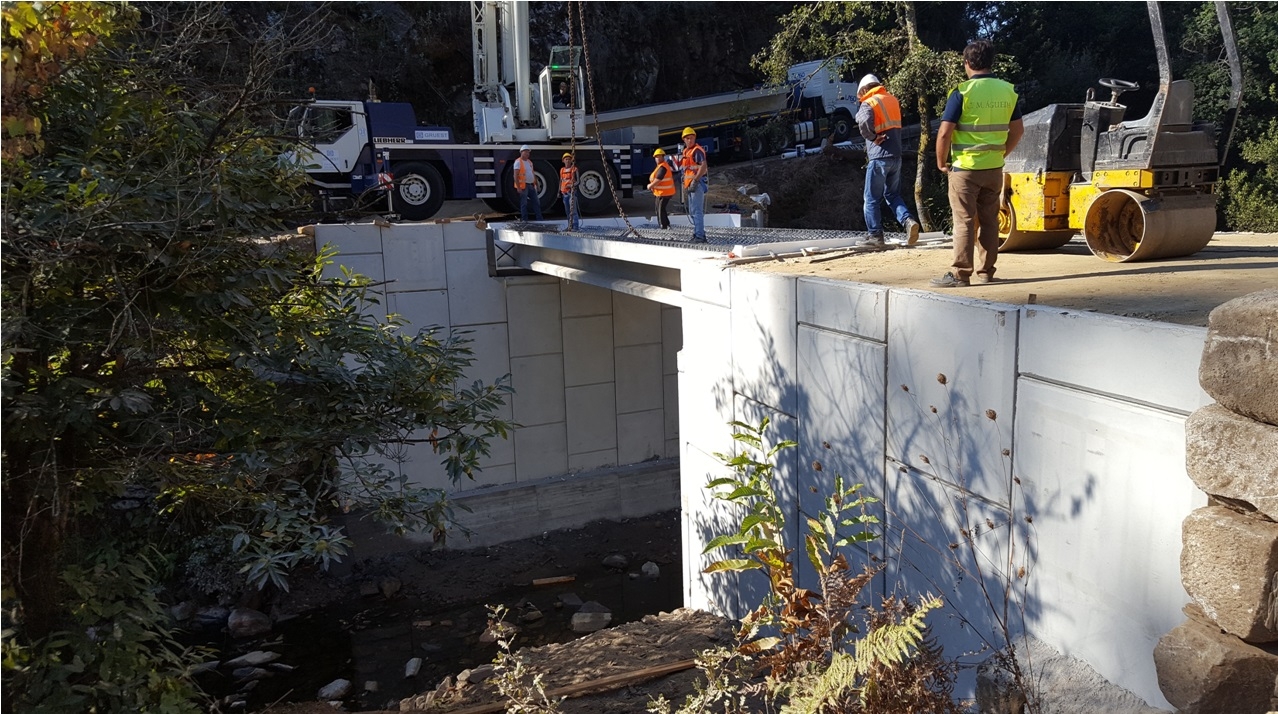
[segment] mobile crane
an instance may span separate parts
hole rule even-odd
[[[531,147],[538,193],[543,211],[551,210],[557,199],[560,156],[574,141],[587,141],[580,47],[556,47],[535,83],[529,81],[528,0],[476,0],[471,3],[474,62],[473,117],[478,144],[457,143],[448,127],[418,126],[410,104],[369,101],[312,100],[293,108],[285,131],[297,136],[302,145],[287,158],[304,166],[323,212],[376,207],[413,221],[432,217],[447,199],[481,199],[497,210],[510,212],[516,204],[511,173],[521,145]],[[585,214],[601,213],[613,204],[609,182],[626,196],[632,195],[631,162],[638,149],[627,143],[597,145],[592,141],[578,156],[581,211]],[[578,91],[567,107],[555,107],[551,91],[561,79]]]

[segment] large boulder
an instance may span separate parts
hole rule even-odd
[[[1278,425],[1278,338],[1278,288],[1252,293],[1220,305],[1210,313],[1208,331],[1199,373],[1200,384],[1217,402],[1233,411],[1269,424]]]
[[[1270,711],[1278,669],[1278,656],[1221,631],[1193,604],[1185,607],[1189,620],[1162,637],[1154,649],[1154,659],[1160,688],[1167,700],[1183,714],[1264,714]]]
[[[1208,506],[1194,511],[1183,520],[1182,528],[1181,575],[1185,589],[1211,620],[1228,632],[1248,642],[1259,643],[1278,641],[1278,594],[1274,593],[1275,575],[1278,570],[1278,524],[1255,516],[1248,516],[1220,506]]]
[[[1198,487],[1208,494],[1247,502],[1271,519],[1278,520],[1278,427],[1236,413],[1219,405],[1213,404],[1195,411],[1186,421],[1186,467],[1188,474]]]

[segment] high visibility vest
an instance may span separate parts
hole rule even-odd
[[[691,147],[686,147],[681,154],[681,160],[680,164],[683,170],[683,184],[685,188],[691,187],[695,180],[698,164],[706,162],[706,154],[705,149],[695,142]],[[698,151],[701,152],[701,162],[695,161],[695,155]]]
[[[525,162],[521,157],[514,160],[514,185],[517,191],[522,192],[527,185],[528,180],[525,174],[531,172],[533,164],[531,160]],[[535,172],[532,177],[535,183]]]
[[[560,169],[560,194],[567,194],[571,192],[577,180],[578,171],[575,165],[571,167],[564,167]]]
[[[963,97],[962,113],[952,139],[951,154],[952,167],[968,170],[976,170],[1000,168],[1004,166],[1004,157],[1010,122],[1018,97],[1011,83],[992,77],[981,77],[968,80],[960,84],[957,89]]]
[[[658,162],[656,167],[650,176],[650,183],[655,182],[653,189],[653,194],[658,197],[669,196],[675,196],[674,170],[672,165],[663,158]],[[664,176],[660,177],[658,175],[664,168]]]
[[[871,108],[874,122],[873,129],[876,134],[881,134],[892,129],[901,129],[903,125],[899,101],[885,89],[881,86],[872,88],[861,101]]]

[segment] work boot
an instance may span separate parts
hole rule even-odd
[[[885,247],[885,242],[882,235],[871,235],[856,244],[859,247]]]
[[[690,241],[691,243],[700,244],[704,244],[708,242],[706,236],[700,236],[694,235]]]
[[[997,281],[998,279],[991,275],[977,273],[972,276],[971,282],[978,284],[989,284]]]
[[[969,281],[965,279],[958,279],[952,272],[948,272],[940,278],[935,278],[930,281],[930,286],[941,288],[966,287],[970,285]]]
[[[904,224],[905,232],[907,236],[907,245],[911,246],[915,245],[918,241],[920,233],[920,226],[919,222],[912,218],[907,218]]]

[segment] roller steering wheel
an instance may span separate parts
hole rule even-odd
[[[1122,93],[1139,89],[1140,85],[1135,82],[1111,78],[1099,78],[1098,83],[1102,86],[1111,89],[1112,94],[1110,102],[1117,103],[1118,98]]]

